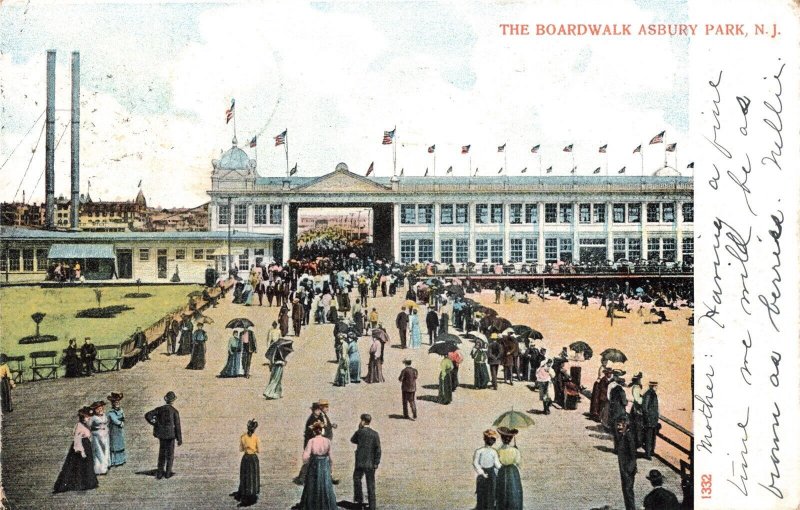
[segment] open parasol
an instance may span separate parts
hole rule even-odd
[[[455,344],[459,344],[462,343],[461,339],[457,336],[453,334],[449,333],[445,333],[437,336],[435,340],[436,343],[443,342],[451,342]]]
[[[231,329],[241,329],[255,326],[249,319],[245,318],[235,318],[227,323],[226,328]]]
[[[269,346],[265,355],[268,360],[272,363],[274,363],[277,355],[282,360],[286,360],[288,355],[293,351],[293,341],[285,338],[281,338]]]
[[[479,332],[475,331],[476,332],[471,332],[464,335],[463,336],[465,339],[473,341],[481,341],[485,343],[489,342],[488,341],[487,337],[483,334]]]
[[[458,347],[455,343],[451,342],[438,342],[429,348],[428,352],[433,354],[437,354],[445,356],[451,352],[457,351]]]
[[[625,363],[627,360],[627,356],[621,351],[617,349],[613,348],[605,349],[601,354],[601,359],[606,360],[617,363]]]
[[[591,348],[586,342],[582,341],[578,341],[571,343],[569,346],[570,349],[576,352],[581,353],[585,351],[591,351],[592,349]]]
[[[521,412],[515,411],[513,410],[505,412],[492,422],[494,427],[505,427],[511,429],[519,429],[528,427],[535,424],[534,420],[526,414]]]
[[[543,335],[538,331],[528,326],[524,325],[513,325],[512,328],[517,335],[525,337],[534,340],[543,339]]]

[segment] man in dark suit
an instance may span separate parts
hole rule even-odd
[[[659,407],[658,396],[656,392],[658,383],[652,380],[649,384],[649,389],[644,393],[642,397],[643,431],[643,440],[646,459],[651,459],[654,452],[656,441],[656,435],[660,426],[659,421]]]
[[[498,341],[496,333],[494,333],[489,343],[487,349],[487,359],[490,370],[493,389],[497,391],[497,376],[499,368],[503,360],[505,352],[502,344]]]
[[[249,328],[245,328],[240,335],[240,339],[242,343],[242,366],[245,378],[250,378],[250,370],[253,354],[257,352],[257,345],[255,333]]]
[[[621,377],[617,376],[611,386],[608,406],[608,423],[614,424],[621,418],[627,415],[626,409],[628,402],[625,392],[625,379]],[[620,438],[615,429],[614,434],[614,449],[617,450]]]
[[[367,490],[368,494],[369,510],[376,510],[375,471],[378,467],[381,459],[381,451],[379,434],[370,427],[371,419],[370,414],[361,414],[359,428],[351,438],[351,442],[357,445],[355,453],[355,466],[353,475],[354,487],[354,498],[356,504],[363,505],[362,478],[366,475]]]
[[[663,476],[660,471],[656,469],[652,469],[646,477],[650,482],[654,489],[644,498],[644,510],[679,510],[680,505],[674,493],[662,487],[663,483]]]
[[[629,421],[627,416],[624,416],[617,421],[615,426],[616,432],[619,437],[619,441],[617,452],[620,475],[624,501],[626,510],[636,510],[636,505],[634,491],[635,476],[637,472],[636,457],[636,453],[637,449],[633,435],[629,428]]]
[[[403,306],[398,314],[396,318],[396,326],[398,329],[400,338],[401,348],[406,348],[406,342],[408,326],[409,318],[406,312],[406,308],[407,307]]]
[[[169,478],[173,476],[172,468],[174,457],[175,442],[177,441],[178,446],[182,446],[182,437],[179,413],[171,404],[176,400],[176,396],[174,392],[170,391],[164,397],[165,405],[152,410],[145,414],[145,418],[150,424],[154,426],[153,434],[160,442],[156,479],[161,479],[162,477]]]
[[[293,301],[292,309],[291,314],[293,325],[294,333],[297,338],[300,334],[304,316],[304,311],[303,307],[300,302],[300,299],[296,297]]]
[[[429,341],[432,346],[438,334],[439,322],[439,316],[432,306],[428,312],[426,316],[426,324],[429,336]]]
[[[403,414],[405,418],[414,420],[417,418],[417,411],[415,401],[416,383],[418,375],[418,372],[415,368],[411,367],[412,362],[410,359],[406,359],[402,362],[405,364],[405,368],[401,372],[399,378],[401,385],[403,409]],[[409,418],[408,409],[409,404],[410,405],[413,417]]]
[[[81,361],[84,367],[84,375],[89,376],[93,374],[95,361],[97,356],[97,352],[96,348],[92,342],[90,337],[85,337],[84,345],[80,349],[80,355]]]

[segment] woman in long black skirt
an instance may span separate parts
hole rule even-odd
[[[510,444],[519,430],[500,427],[497,430],[501,436],[502,446],[496,451],[501,465],[497,475],[496,496],[496,510],[523,510],[523,489],[519,469],[521,458],[519,450]]]
[[[15,386],[13,375],[7,364],[8,360],[6,354],[0,354],[0,400],[2,403],[2,412],[11,412],[13,408],[11,395],[11,391]]]
[[[93,456],[91,441],[91,432],[87,425],[92,414],[91,408],[85,407],[78,411],[78,421],[74,431],[73,442],[68,451],[63,467],[54,485],[54,493],[73,491],[78,491],[94,489],[98,487],[98,480],[94,471]]]
[[[240,468],[240,479],[238,491],[232,494],[235,498],[240,501],[240,506],[248,506],[256,504],[260,490],[260,470],[258,456],[260,452],[260,439],[254,433],[259,423],[252,418],[247,424],[247,432],[240,437],[240,449],[244,454],[241,461]]]
[[[308,465],[306,472],[303,491],[300,504],[297,506],[302,510],[337,510],[336,498],[332,482],[332,463],[330,455],[331,444],[329,439],[322,437],[323,425],[320,420],[311,425],[314,436],[307,442],[303,455],[303,463]]]

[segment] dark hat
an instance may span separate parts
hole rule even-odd
[[[110,395],[106,397],[109,402],[117,402],[122,400],[123,398],[123,394],[122,392],[118,393],[112,391]]]
[[[0,355],[0,364],[6,363],[8,360],[7,354],[3,353],[1,354]]]
[[[640,371],[632,377],[633,382],[634,381],[641,380],[643,376],[642,372]]]
[[[315,402],[311,404],[311,411],[319,409],[320,407],[318,403]]]
[[[177,397],[173,391],[170,391],[164,396],[164,400],[168,403],[170,403],[175,401]]]
[[[102,400],[101,400],[93,402],[89,407],[93,410],[96,409],[100,407],[104,407],[106,404],[106,402]]]
[[[613,373],[613,369],[609,368],[604,368],[603,371],[604,374],[611,374]]]
[[[655,485],[659,485],[663,484],[663,475],[659,470],[655,469],[651,469],[646,477],[650,481]]]
[[[252,419],[247,422],[247,429],[250,430],[255,430],[258,426],[258,422],[254,419]]]
[[[656,387],[654,386],[658,386],[658,382],[654,381],[650,381],[649,384],[649,386]]]
[[[498,426],[497,431],[501,436],[508,437],[512,437],[518,434],[518,429],[512,428],[503,427],[499,427]]]
[[[404,359],[403,362],[405,365],[410,365],[412,364],[412,360],[410,359]]]
[[[87,417],[92,416],[93,412],[92,413],[92,408],[88,406],[84,406],[78,410],[78,415],[81,416]]]
[[[616,369],[615,368],[612,372],[615,377],[621,377],[625,375],[627,371]]]

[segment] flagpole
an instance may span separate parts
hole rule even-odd
[[[436,174],[436,153],[434,148],[433,155],[433,175],[435,178]]]
[[[507,162],[507,146],[506,148],[507,143],[508,142],[504,143],[504,152],[503,150],[504,156],[504,168],[506,171],[506,175],[508,175],[508,170],[507,172],[508,167]]]
[[[287,177],[291,176],[290,175],[288,153],[288,130],[289,129],[285,130],[286,134],[285,139],[285,144],[284,142],[285,148],[286,165],[287,173]]]
[[[235,102],[234,105],[232,107],[233,112],[232,118],[233,116],[234,137],[234,139],[237,139],[236,131],[236,121],[235,106]]]
[[[468,176],[472,177],[472,173],[471,158],[471,153],[469,156],[469,171]]]
[[[394,137],[393,144],[393,177],[396,177],[396,149],[397,143],[396,124],[393,130]]]

